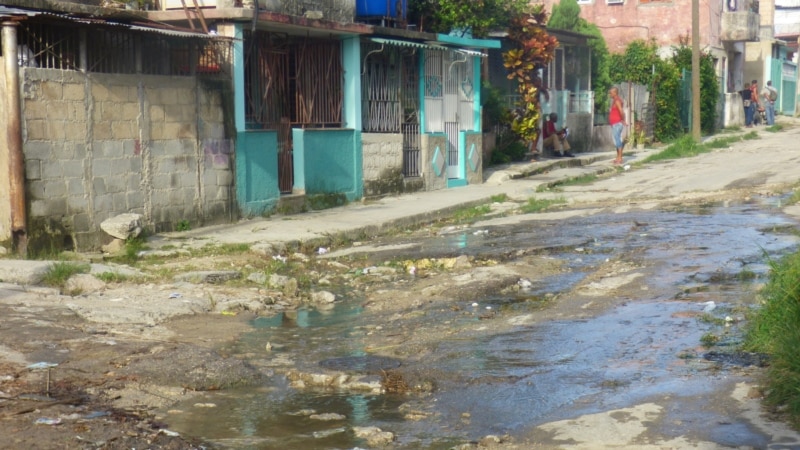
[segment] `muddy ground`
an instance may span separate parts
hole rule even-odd
[[[371,354],[407,358],[435,357],[437,342],[446,338],[473,337],[489,324],[495,330],[521,323],[497,320],[498,310],[472,308],[472,303],[501,292],[512,296],[530,282],[570,271],[543,247],[521,249],[500,254],[448,255],[430,259],[413,258],[413,251],[371,252],[363,250],[375,242],[340,242],[323,256],[314,248],[289,248],[213,247],[185,250],[177,239],[129,268],[95,255],[74,255],[77,260],[92,261],[96,272],[125,274],[100,281],[91,275],[78,275],[61,288],[0,283],[0,448],[160,448],[169,449],[214,448],[212,444],[171,431],[164,411],[203,392],[258,385],[269,377],[288,376],[301,380],[306,368],[301,361],[288,366],[270,363],[268,355],[254,359],[232,352],[240,333],[248,329],[253,318],[286,315],[307,304],[324,310],[343,297],[355,297],[365,311],[361,318]],[[726,156],[708,155],[660,166],[657,178],[645,168],[611,173],[590,185],[572,186],[552,195],[568,198],[569,204],[541,216],[549,220],[585,216],[599,210],[621,212],[712,201],[745,201],[754,195],[782,195],[791,190],[797,176],[790,169],[797,158],[790,153],[794,128],[779,136],[768,136],[770,149],[786,146],[785,160],[776,159],[766,175],[764,167],[737,165],[755,151],[746,142]],[[597,315],[640,294],[649,280],[659,278],[662,268],[649,265],[632,253],[624,256],[598,260],[588,275],[569,291],[536,298],[537,311],[522,318],[527,323]],[[518,210],[526,198],[514,198],[492,205],[492,211],[469,229],[475,232],[523,219]],[[436,388],[431,374],[399,373],[400,378],[384,376],[381,387],[422,393]],[[465,224],[435,223],[408,230],[402,238],[415,242],[465,229]],[[710,173],[712,166],[725,176],[736,170],[735,180],[695,177],[692,186],[679,178],[692,172]],[[512,448],[547,448],[519,443],[499,443],[490,438],[479,445]],[[624,412],[632,417],[645,417],[653,412],[646,405]],[[744,389],[741,402],[756,401],[760,394],[757,389]],[[756,377],[758,368],[737,369],[743,376]],[[573,248],[590,244],[577,235],[569,245]],[[479,317],[479,321],[457,322],[459,316]],[[680,442],[671,442],[668,448],[684,448]],[[726,172],[719,164],[734,164]],[[720,403],[733,401],[727,395]]]

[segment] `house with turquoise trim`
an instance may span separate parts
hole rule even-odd
[[[487,49],[500,45],[494,41],[425,33],[380,23],[358,23],[354,0],[282,1],[261,9],[257,2],[203,0],[190,9],[187,2],[160,0],[158,10],[137,11],[132,4],[113,3],[106,7],[56,1],[34,7],[24,0],[11,0],[1,8],[4,52],[6,85],[0,92],[9,108],[2,114],[10,145],[0,150],[0,163],[10,181],[0,192],[0,245],[20,249],[99,249],[113,239],[100,227],[103,221],[128,212],[141,216],[141,227],[154,232],[232,222],[240,218],[300,209],[318,209],[350,202],[413,191],[451,188],[482,182],[480,107],[480,64]]]
[[[487,48],[499,48],[499,41],[428,33],[358,22],[351,9],[324,8],[330,3],[322,1],[316,14],[288,11],[283,3],[275,11],[237,7],[201,10],[208,30],[234,40],[232,56],[233,123],[236,145],[236,197],[241,214],[246,217],[305,208],[319,208],[407,192],[452,188],[482,182],[480,67]],[[187,26],[183,9],[150,13],[155,20]]]

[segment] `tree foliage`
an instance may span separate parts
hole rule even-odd
[[[623,54],[612,54],[610,75],[614,83],[626,81],[647,85],[655,99],[656,120],[654,133],[657,140],[664,141],[671,139],[683,133],[680,117],[680,105],[681,69],[691,70],[692,49],[687,46],[688,38],[681,38],[681,46],[673,47],[673,56],[665,60],[658,57],[655,41],[648,42],[641,40],[631,42]],[[706,134],[715,130],[719,92],[719,86],[713,59],[710,54],[704,52],[701,56],[700,76],[701,80],[700,100],[701,104],[701,127]]]
[[[553,60],[558,41],[545,31],[544,24],[548,18],[542,4],[531,7],[527,13],[512,17],[508,30],[508,37],[514,47],[503,54],[504,65],[508,72],[508,78],[517,81],[520,98],[517,111],[512,121],[512,128],[525,142],[535,142],[539,135],[539,124],[540,113],[539,94],[541,86],[541,80],[535,75],[536,71],[548,65]]]
[[[656,140],[663,141],[669,140],[677,136],[682,131],[680,122],[679,107],[680,72],[671,61],[665,61],[658,57],[657,48],[655,41],[634,40],[630,43],[624,53],[611,55],[610,77],[613,83],[618,83],[626,81],[648,86],[652,96],[654,96],[656,116],[654,133]]]
[[[503,28],[509,24],[509,18],[519,14],[525,9],[526,0],[410,0],[409,5],[409,19],[418,24],[420,30],[446,34],[454,31],[469,32],[475,37],[481,38],[487,36],[492,29]]]
[[[707,52],[701,52],[700,59],[700,97],[701,127],[704,133],[712,133],[716,127],[717,107],[717,103],[719,98],[720,88],[714,65],[713,57]],[[674,53],[672,59],[678,70],[683,69],[692,70],[692,49],[688,45],[689,42],[688,38],[683,38],[679,47],[673,47]]]

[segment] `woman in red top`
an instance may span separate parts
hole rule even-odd
[[[609,90],[609,95],[611,98],[611,106],[609,114],[609,122],[612,128],[612,134],[616,150],[616,158],[613,163],[617,165],[623,163],[623,147],[622,136],[623,128],[628,125],[625,120],[624,103],[623,99],[619,96],[618,89],[619,88],[613,87]]]

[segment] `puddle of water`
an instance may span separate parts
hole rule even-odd
[[[493,297],[479,302],[501,312],[505,319],[533,312],[547,304],[546,294],[567,291],[607,258],[625,257],[630,263],[645,262],[661,269],[641,296],[594,318],[516,327],[509,332],[493,333],[490,326],[473,338],[443,339],[422,359],[399,362],[398,371],[413,370],[432,377],[436,387],[431,395],[373,395],[324,389],[294,390],[278,375],[266,387],[212,393],[176,408],[184,411],[167,416],[171,429],[197,435],[231,448],[334,449],[366,445],[352,434],[352,426],[375,426],[396,434],[398,448],[444,448],[489,434],[521,434],[537,424],[629,406],[655,398],[671,397],[671,405],[694,403],[693,409],[674,408],[667,413],[670,423],[682,424],[661,431],[666,435],[686,434],[720,443],[763,447],[766,438],[742,421],[702,405],[711,401],[714,390],[734,378],[727,372],[707,370],[716,363],[701,359],[700,338],[716,326],[699,320],[706,302],[715,301],[717,318],[736,313],[736,306],[753,303],[752,278],[739,276],[748,271],[762,280],[768,270],[763,256],[783,253],[797,244],[797,237],[764,232],[788,223],[751,205],[666,212],[646,212],[573,219],[546,226],[540,223],[491,229],[488,234],[473,235],[468,231],[440,237],[416,239],[414,246],[399,245],[390,253],[375,252],[369,258],[433,258],[463,254],[502,259],[520,250],[539,252],[564,261],[569,270],[558,276],[534,281],[532,288],[516,297]],[[356,361],[346,369],[369,373],[367,351],[370,329],[382,324],[367,323],[358,301],[342,301],[330,310],[305,309],[253,320],[253,329],[228,350],[265,367],[292,367],[319,373],[321,361]],[[477,315],[429,310],[425,320],[452,321],[453,326],[478,320]],[[322,422],[299,412],[312,409],[318,413],[342,413],[346,419]],[[216,408],[196,408],[194,403],[215,403]],[[269,353],[263,349],[267,341],[274,347]]]

